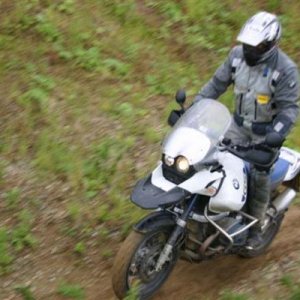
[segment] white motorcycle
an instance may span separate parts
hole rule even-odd
[[[134,287],[140,299],[146,299],[152,296],[169,276],[179,257],[195,263],[222,254],[235,254],[245,257],[253,257],[262,254],[273,240],[282,222],[284,215],[299,189],[300,153],[285,147],[277,151],[273,150],[277,143],[276,136],[262,145],[234,145],[222,138],[230,125],[232,118],[227,108],[218,101],[207,99],[201,100],[185,111],[183,106],[185,99],[185,92],[179,91],[176,96],[176,100],[181,106],[181,111],[172,111],[168,124],[176,124],[164,141],[162,147],[162,158],[155,170],[148,176],[137,183],[131,196],[132,201],[141,208],[155,210],[137,223],[131,233],[123,243],[115,259],[112,278],[113,288],[118,298],[123,299],[129,290]],[[263,241],[259,247],[254,250],[247,250],[245,246],[249,230],[258,220],[247,213],[247,203],[249,172],[249,164],[267,168],[274,164],[271,175],[272,193],[263,228]]]

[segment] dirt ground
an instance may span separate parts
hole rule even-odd
[[[180,261],[168,280],[159,292],[152,298],[155,300],[161,300],[174,299],[178,300],[193,299],[217,299],[221,292],[227,289],[244,290],[253,294],[263,287],[268,291],[270,282],[273,284],[278,279],[286,274],[296,266],[300,256],[300,235],[298,234],[300,226],[300,207],[294,206],[287,213],[280,231],[268,251],[263,255],[259,257],[251,259],[246,259],[235,256],[219,257],[215,259],[197,264],[191,264],[184,261]],[[109,280],[110,270],[107,270],[107,275],[103,280],[103,284],[105,288],[103,295],[100,299],[115,299],[109,286],[110,284]],[[277,289],[273,289],[273,298]],[[94,300],[99,298],[90,298]]]
[[[156,300],[163,300],[174,299],[179,300],[206,299],[218,299],[221,292],[227,289],[254,294],[263,291],[269,293],[269,284],[278,283],[279,278],[283,276],[296,267],[300,260],[300,237],[298,233],[300,225],[300,206],[294,206],[287,213],[280,231],[267,253],[254,259],[245,259],[235,256],[221,257],[198,264],[191,264],[184,261],[180,261],[168,280],[158,293],[152,298]],[[100,255],[102,248],[109,246],[97,243],[97,235],[89,240],[90,246],[85,256],[80,258],[71,252],[73,245],[71,240],[66,242],[66,238],[59,237],[59,225],[52,222],[48,223],[41,219],[38,223],[40,227],[35,228],[35,234],[40,238],[40,246],[35,253],[31,251],[25,252],[22,257],[18,257],[14,265],[14,272],[0,279],[0,300],[19,300],[24,299],[15,291],[16,285],[29,286],[37,300],[58,300],[67,299],[57,294],[57,289],[61,282],[69,282],[78,284],[84,288],[87,300],[111,300],[115,299],[111,286],[111,271],[114,255],[106,259]],[[120,244],[112,239],[111,244],[115,255]],[[272,298],[273,294],[268,294],[268,300]],[[254,297],[254,299],[267,299]],[[277,291],[273,288],[273,292]]]

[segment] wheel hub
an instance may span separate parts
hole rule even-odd
[[[129,269],[129,275],[132,277],[130,281],[139,280],[140,280],[144,283],[147,283],[154,279],[158,272],[155,269],[158,260],[164,244],[161,243],[154,245],[154,243],[149,243],[151,244],[143,247],[144,248],[139,249],[135,256]]]

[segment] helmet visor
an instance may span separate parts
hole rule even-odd
[[[243,49],[245,53],[250,53],[254,55],[262,55],[271,49],[274,44],[275,43],[266,42],[265,43],[261,43],[255,47],[247,44],[243,44]]]

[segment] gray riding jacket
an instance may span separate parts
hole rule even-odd
[[[295,122],[299,111],[299,107],[297,102],[299,95],[299,87],[298,70],[296,64],[284,53],[279,48],[276,54],[265,62],[252,67],[248,66],[244,60],[242,46],[236,46],[231,51],[224,63],[219,67],[209,82],[203,87],[195,98],[195,102],[204,98],[216,99],[223,93],[224,93],[230,84],[234,83],[235,105],[235,120],[237,124],[251,130],[255,133],[262,135],[266,134],[266,126],[283,134],[286,135],[291,127]],[[258,126],[263,125],[263,127]]]

